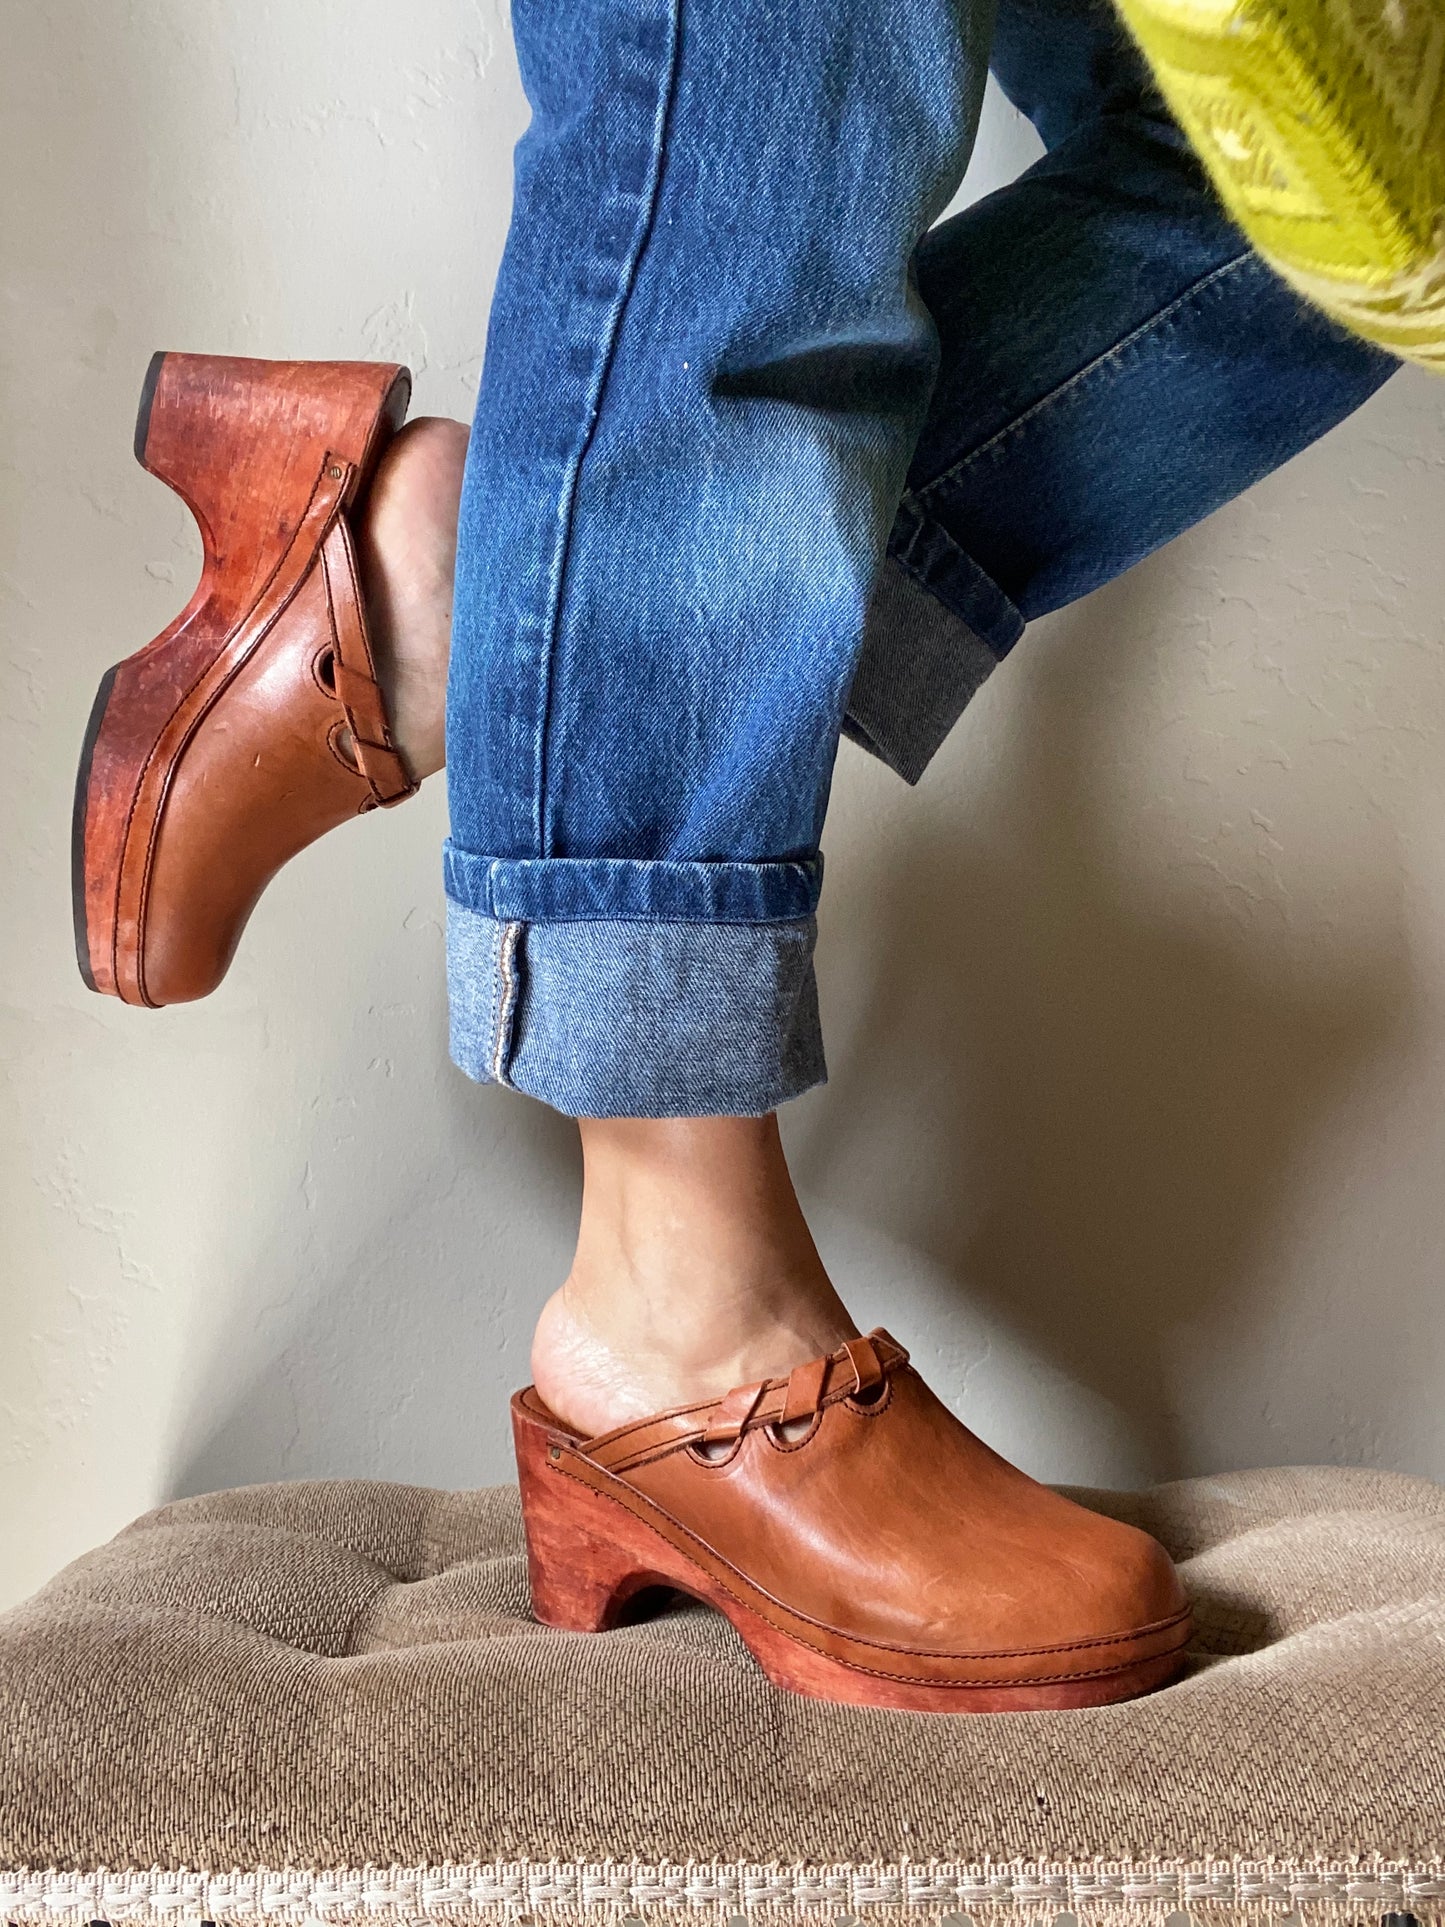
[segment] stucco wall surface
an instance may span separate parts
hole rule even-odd
[[[165,624],[191,589],[199,547],[183,506],[133,465],[129,442],[139,380],[153,347],[410,360],[422,409],[467,415],[480,364],[486,299],[506,227],[510,148],[524,117],[504,19],[493,0],[309,0],[305,8],[253,0],[0,0],[0,731],[0,1071],[0,1605],[163,1496],[264,1478],[353,1473],[459,1485],[506,1477],[505,1394],[525,1377],[529,1320],[566,1268],[578,1176],[569,1126],[530,1103],[470,1086],[445,1059],[439,791],[324,840],[272,887],[224,989],[201,1007],[137,1014],[84,992],[71,957],[67,850],[74,755],[99,675]],[[1445,387],[1406,373],[1324,444],[1111,589],[1035,629],[977,702],[916,794],[845,745],[828,833],[821,975],[833,1080],[786,1118],[802,1186],[827,1254],[864,1321],[886,1320],[989,1439],[1042,1475],[1119,1484],[1253,1463],[1346,1460],[1445,1475],[1441,1208],[1445,1208]],[[994,101],[968,191],[979,192],[1030,155],[1030,137]]]

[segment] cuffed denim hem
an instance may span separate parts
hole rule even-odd
[[[909,493],[899,507],[889,539],[888,557],[948,609],[1001,660],[1022,635],[1026,623],[1015,604],[940,522],[930,515],[919,497]]]
[[[843,731],[911,784],[916,784],[973,695],[1000,660],[981,636],[891,558],[883,565],[868,613],[863,645],[843,721]]]
[[[813,964],[816,926],[812,913],[783,920],[727,922],[625,918],[535,922],[474,909],[452,897],[448,905],[448,970],[452,1058],[471,1078],[521,1090],[571,1117],[762,1115],[826,1079]]]
[[[842,731],[911,783],[916,783],[973,695],[1022,634],[1025,620],[1007,595],[914,498],[906,496],[896,515],[888,551],[868,611],[863,641]]]
[[[498,859],[475,855],[449,840],[444,847],[444,881],[448,896],[458,904],[505,922],[591,920],[744,923],[795,920],[812,916],[819,900],[823,863],[821,853],[807,859],[764,862],[646,860],[602,858]]]

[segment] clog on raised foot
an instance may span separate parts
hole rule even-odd
[[[78,962],[89,987],[138,1005],[162,1005],[203,997],[222,979],[255,901],[283,862],[347,817],[409,797],[417,787],[394,746],[373,664],[348,523],[383,448],[406,415],[411,376],[398,365],[279,362],[161,353],[150,364],[136,429],[136,458],[186,500],[202,531],[205,565],[191,602],[157,639],[107,672],[96,697],[80,760],[73,828],[73,891]]]
[[[549,1411],[531,1387],[514,1396],[512,1408],[534,1611],[545,1624],[588,1633],[615,1625],[645,1588],[676,1588],[724,1612],[773,1683],[811,1697],[877,1707],[952,1713],[1098,1707],[1160,1687],[1180,1671],[1191,1628],[1189,1607],[1169,1557],[1150,1536],[1085,1509],[1021,1473],[980,1441],[931,1393],[898,1344],[881,1329],[780,1377],[585,1439]]]

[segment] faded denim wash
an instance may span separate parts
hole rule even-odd
[[[915,781],[970,696],[1032,618],[1103,583],[1307,444],[1366,398],[1395,365],[1304,309],[1228,224],[1111,15],[1077,0],[1010,0],[1000,11],[925,0],[513,0],[517,48],[534,119],[518,147],[513,222],[494,302],[463,503],[448,726],[452,834],[445,853],[453,1056],[471,1076],[517,1087],[573,1115],[760,1114],[823,1079],[824,1064],[812,962],[823,819],[840,728]],[[929,232],[963,173],[989,57],[1004,88],[1038,126],[1049,153],[1018,182]]]

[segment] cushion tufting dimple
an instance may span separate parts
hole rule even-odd
[[[0,1620],[0,1919],[388,1919],[669,1914],[794,1916],[918,1907],[988,1916],[1158,1919],[1180,1907],[1200,1917],[1445,1915],[1445,1491],[1421,1480],[1364,1471],[1300,1470],[1228,1475],[1127,1495],[1075,1495],[1157,1534],[1180,1561],[1199,1625],[1192,1671],[1148,1700],[1089,1712],[943,1717],[876,1712],[795,1699],[769,1686],[723,1619],[688,1605],[596,1637],[558,1633],[531,1621],[515,1491],[444,1493],[361,1481],[263,1486],[179,1502],[146,1516]]]

